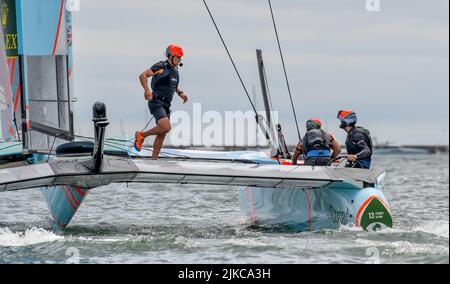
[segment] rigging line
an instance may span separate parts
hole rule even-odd
[[[135,140],[135,138],[128,139],[121,139],[109,138],[104,140],[108,141],[125,142],[131,142]],[[145,131],[154,119],[154,115],[148,122],[147,125],[143,128],[142,132]],[[81,138],[93,140],[95,139],[93,137],[89,137],[77,135],[74,136],[77,138]]]
[[[132,147],[132,144],[124,144],[117,142],[110,142],[109,139],[106,139],[105,142],[105,144],[118,145],[125,147]],[[75,136],[76,138],[84,140],[91,142],[94,142],[95,139],[91,137],[79,136]]]
[[[0,148],[0,151],[6,150],[12,148],[16,147],[20,145],[22,145],[22,143],[18,143],[10,146],[8,146],[4,148]]]
[[[55,145],[55,143],[58,137],[59,137],[58,133],[57,135],[55,135],[52,146],[50,150],[47,158],[47,162],[51,161],[50,160],[51,155],[53,151],[53,149]]]
[[[198,160],[202,160],[202,158],[197,158],[186,155],[179,154],[167,152],[163,150],[159,153],[162,158],[169,158],[178,159],[191,160],[195,161]],[[127,145],[114,143],[105,141],[105,145],[117,149],[128,152],[129,148],[133,146],[131,144]],[[92,141],[93,139],[94,138],[82,136],[76,136],[79,138],[83,140]],[[234,160],[233,158],[233,162],[240,162],[249,163],[252,161],[241,160],[243,159],[238,159]],[[145,145],[142,149],[146,150],[153,151],[153,147],[145,147]],[[208,160],[213,160],[222,161],[222,159],[210,159]]]
[[[122,145],[118,144],[109,143],[105,141],[105,145],[115,149],[125,151],[123,152],[128,152],[128,150],[129,147],[125,146],[127,145]],[[77,137],[80,139],[86,140],[90,141],[94,139],[87,137]]]
[[[203,0],[203,2],[206,8],[215,27],[222,42],[230,60],[233,66],[242,86],[256,115],[258,114],[258,113],[254,104],[246,87],[241,76],[237,67],[222,35],[218,27],[210,9],[206,1],[207,0]]]
[[[144,132],[148,127],[154,119],[154,116],[152,116],[152,117],[148,122],[146,126],[142,129],[142,132]],[[133,140],[132,138],[131,140]]]
[[[14,112],[14,118],[13,122],[15,126],[16,130],[16,131],[17,138],[20,142],[21,140],[19,132],[19,129],[17,124],[17,120]]]
[[[110,143],[107,139],[104,144],[113,148],[127,152],[128,152],[129,148],[133,147],[133,145],[131,144],[123,144],[111,142]],[[162,150],[160,154],[164,157],[170,158],[171,157],[188,159],[192,159],[188,156],[170,153],[163,151]],[[78,138],[84,140],[91,141],[95,138],[83,136],[75,136]],[[143,147],[143,149],[151,151],[153,151],[153,148],[149,147]]]
[[[276,36],[280,54],[284,71],[284,73],[288,90],[295,121],[299,138],[299,142],[303,140],[301,136],[300,129],[294,103],[292,94],[288,77],[284,58],[280,41],[277,27],[273,10],[271,2],[271,0],[268,0],[269,5],[271,13],[273,24]]]

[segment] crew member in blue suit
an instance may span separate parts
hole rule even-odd
[[[373,152],[374,148],[370,132],[363,127],[357,125],[358,120],[357,115],[354,111],[350,110],[344,110],[338,112],[338,118],[341,122],[340,128],[347,132],[347,136],[346,145],[348,156],[348,162],[347,167],[356,168],[370,169],[371,167]]]

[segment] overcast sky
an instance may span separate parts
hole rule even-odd
[[[403,144],[448,144],[449,128],[449,0],[381,0],[381,13],[369,13],[366,9],[366,0],[272,0],[284,51],[295,102],[303,132],[305,119],[318,116],[326,123],[326,127],[342,141],[344,136],[336,119],[338,109],[351,108],[358,112],[361,124],[369,128],[379,141],[391,141]],[[102,100],[107,104],[109,117],[112,124],[108,131],[110,136],[120,136],[121,119],[126,132],[131,134],[146,124],[146,105],[137,75],[161,59],[167,44],[176,43],[184,47],[186,55],[181,73],[182,79],[181,85],[191,98],[190,104],[184,105],[177,99],[172,109],[192,111],[192,103],[201,102],[204,111],[251,110],[250,106],[211,22],[201,0],[81,0],[81,10],[74,14],[75,93],[79,100],[76,104],[77,130],[91,136],[91,106],[97,100]],[[258,93],[257,108],[262,108],[255,52],[257,48],[263,49],[274,108],[280,112],[280,121],[285,129],[288,144],[296,144],[297,136],[267,2],[263,0],[208,0],[210,7],[213,12],[245,81],[250,91],[254,85]]]

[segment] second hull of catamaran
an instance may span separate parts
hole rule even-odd
[[[219,152],[176,150],[165,150],[163,161],[155,163],[148,160],[145,152],[139,155],[129,152],[130,158],[124,160],[112,158],[110,163],[112,167],[118,168],[121,172],[112,174],[86,176],[80,166],[60,166],[58,179],[64,179],[64,172],[80,176],[61,181],[65,185],[40,187],[50,210],[55,227],[62,229],[67,227],[92,188],[116,182],[211,184],[237,186],[240,190],[241,209],[252,225],[267,226],[279,226],[296,231],[314,231],[326,229],[336,229],[343,225],[360,227],[366,230],[379,230],[393,225],[390,207],[382,191],[384,174],[376,176],[372,183],[370,180],[362,181],[365,177],[347,175],[344,169],[321,168],[285,166],[279,166],[280,162],[261,152]],[[43,160],[47,157],[36,154],[35,161]],[[275,166],[279,174],[272,174]],[[356,174],[365,176],[361,170]],[[54,157],[55,162],[62,158]],[[51,176],[50,172],[41,175]]]
[[[360,227],[368,231],[375,231],[394,226],[390,206],[382,190],[384,183],[385,174],[380,174],[378,182],[371,187],[366,183],[354,184],[351,178],[344,182],[329,182],[312,181],[303,189],[248,187],[242,188],[240,192],[241,209],[251,224],[256,225],[280,226],[295,231],[314,231],[326,229],[337,229],[343,225]],[[238,161],[250,161],[260,164],[288,164],[288,161],[280,161],[263,152],[227,152],[223,153],[199,151],[187,151],[167,150],[166,155],[179,156],[187,155],[195,158],[224,159],[230,159]],[[304,167],[309,169],[314,173],[314,167]]]
[[[338,229],[343,225],[360,227],[368,231],[375,231],[392,226],[392,219],[389,206],[383,193],[379,190],[372,188],[361,189],[357,188],[349,188],[343,184],[334,188],[328,187],[323,189],[307,190],[279,189],[247,187],[241,189],[240,194],[241,209],[251,225],[277,227],[294,231],[315,231],[327,229]],[[91,190],[69,186],[59,186],[50,188],[42,188],[41,190],[50,210],[52,222],[56,229],[65,229],[70,223],[87,196]]]
[[[323,188],[298,190],[286,189],[281,190],[266,188],[250,188],[242,189],[240,196],[242,210],[252,224],[257,225],[282,227],[294,231],[315,231],[327,229],[338,229],[343,225],[360,227],[368,231],[376,231],[393,226],[390,208],[383,193],[375,188],[358,188],[346,183],[334,183]]]

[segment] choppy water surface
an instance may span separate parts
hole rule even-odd
[[[379,263],[449,263],[449,155],[422,155],[418,156],[378,156],[375,162],[376,167],[384,168],[388,173],[386,193],[394,212],[395,229],[370,234],[355,228],[344,227],[336,231],[324,231],[312,233],[294,233],[272,229],[251,228],[246,224],[240,211],[238,188],[211,186],[134,185],[126,186],[116,185],[95,189],[89,196],[63,236],[52,232],[47,222],[48,210],[40,192],[36,190],[0,194],[0,263],[179,263]]]

